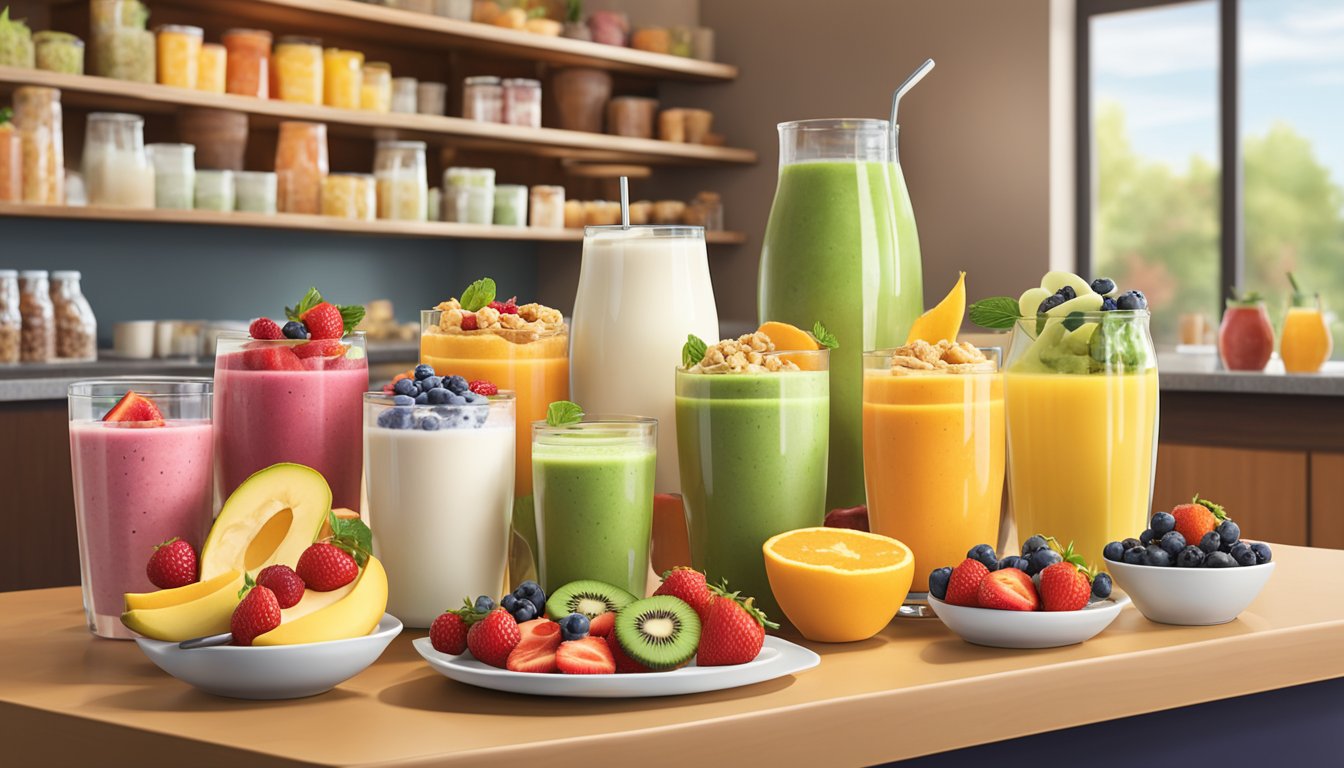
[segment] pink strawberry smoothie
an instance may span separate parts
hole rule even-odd
[[[214,386],[215,457],[219,467],[216,476],[221,502],[254,472],[277,463],[292,462],[312,467],[321,473],[332,488],[332,505],[359,511],[361,499],[363,428],[363,394],[368,390],[369,376],[366,358],[308,358],[292,369],[260,368],[258,360],[247,358],[247,351],[224,354],[216,359]]]
[[[209,421],[181,420],[148,429],[101,422],[71,422],[70,432],[79,545],[85,578],[83,598],[99,636],[132,637],[120,622],[125,593],[155,591],[146,574],[146,566],[155,545],[177,536],[199,550],[212,520],[212,427]]]

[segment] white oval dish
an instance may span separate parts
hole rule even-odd
[[[1254,601],[1272,574],[1276,565],[1274,561],[1258,565],[1221,568],[1188,568],[1133,565],[1107,560],[1106,565],[1116,584],[1131,596],[1136,607],[1149,620],[1160,623],[1190,626],[1216,625],[1232,621]]]
[[[979,645],[1004,648],[1027,649],[1049,648],[1081,643],[1097,635],[1113,622],[1129,599],[1125,594],[1094,602],[1077,611],[1013,611],[951,605],[930,595],[928,599],[929,606],[948,628],[968,642]]]
[[[668,672],[624,674],[575,675],[515,672],[486,665],[467,654],[455,656],[435,651],[428,637],[414,639],[413,646],[436,671],[453,680],[480,687],[514,693],[547,696],[566,696],[590,698],[625,698],[670,696],[727,689],[767,681],[813,668],[820,663],[820,657],[813,651],[777,637],[767,636],[761,651],[753,661],[735,666],[700,667],[693,664]]]
[[[149,659],[167,673],[201,690],[217,695],[236,698],[266,700],[300,698],[322,693],[351,678],[375,662],[390,643],[402,631],[402,623],[390,614],[385,613],[374,631],[363,637],[324,642],[260,647],[218,646],[184,650],[176,643],[137,637],[136,642]]]

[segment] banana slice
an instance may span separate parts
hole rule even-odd
[[[1053,293],[1043,288],[1031,288],[1024,292],[1019,299],[1019,311],[1022,316],[1027,317],[1032,317],[1037,314],[1040,304]]]
[[[1080,294],[1076,298],[1069,300],[1050,310],[1046,314],[1052,317],[1065,316],[1072,312],[1094,312],[1099,311],[1103,302],[1103,296],[1089,292],[1085,294]]]

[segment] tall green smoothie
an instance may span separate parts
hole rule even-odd
[[[923,305],[917,238],[903,176],[892,157],[893,145],[886,120],[810,120],[780,124],[780,169],[778,185],[763,244],[759,285],[760,320],[781,320],[807,329],[818,319],[844,342],[831,359],[830,447],[827,507],[853,506],[865,502],[861,437],[862,350],[900,346]]]
[[[588,419],[562,427],[535,421],[532,440],[532,464],[540,581],[548,593],[573,580],[594,579],[621,587],[640,597],[645,596],[654,489],[657,420],[651,419],[616,417]]]
[[[827,350],[810,352],[764,354],[761,363],[735,369],[726,365],[697,365],[677,371],[675,405],[682,491],[687,515],[692,565],[706,574],[711,584],[725,578],[731,588],[751,597],[773,620],[783,616],[771,594],[761,547],[768,538],[791,529],[822,525],[825,513],[830,393]],[[741,339],[715,345],[742,344]]]

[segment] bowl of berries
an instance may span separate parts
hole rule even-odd
[[[1149,526],[1139,537],[1108,543],[1102,552],[1108,568],[1119,586],[1130,595],[1139,611],[1152,622],[1178,625],[1201,626],[1231,622],[1257,598],[1275,568],[1269,544],[1242,540],[1240,528],[1220,505],[1196,495],[1193,501],[1153,515]]]
[[[930,575],[929,607],[950,630],[972,644],[1005,648],[1050,648],[1081,643],[1095,636],[1112,623],[1128,600],[1127,596],[1111,597],[1111,577],[1090,567],[1071,545],[1062,548],[1054,538],[1035,534],[1023,544],[1021,556],[1011,555],[999,558],[988,543],[974,546],[960,565],[935,569]]]

